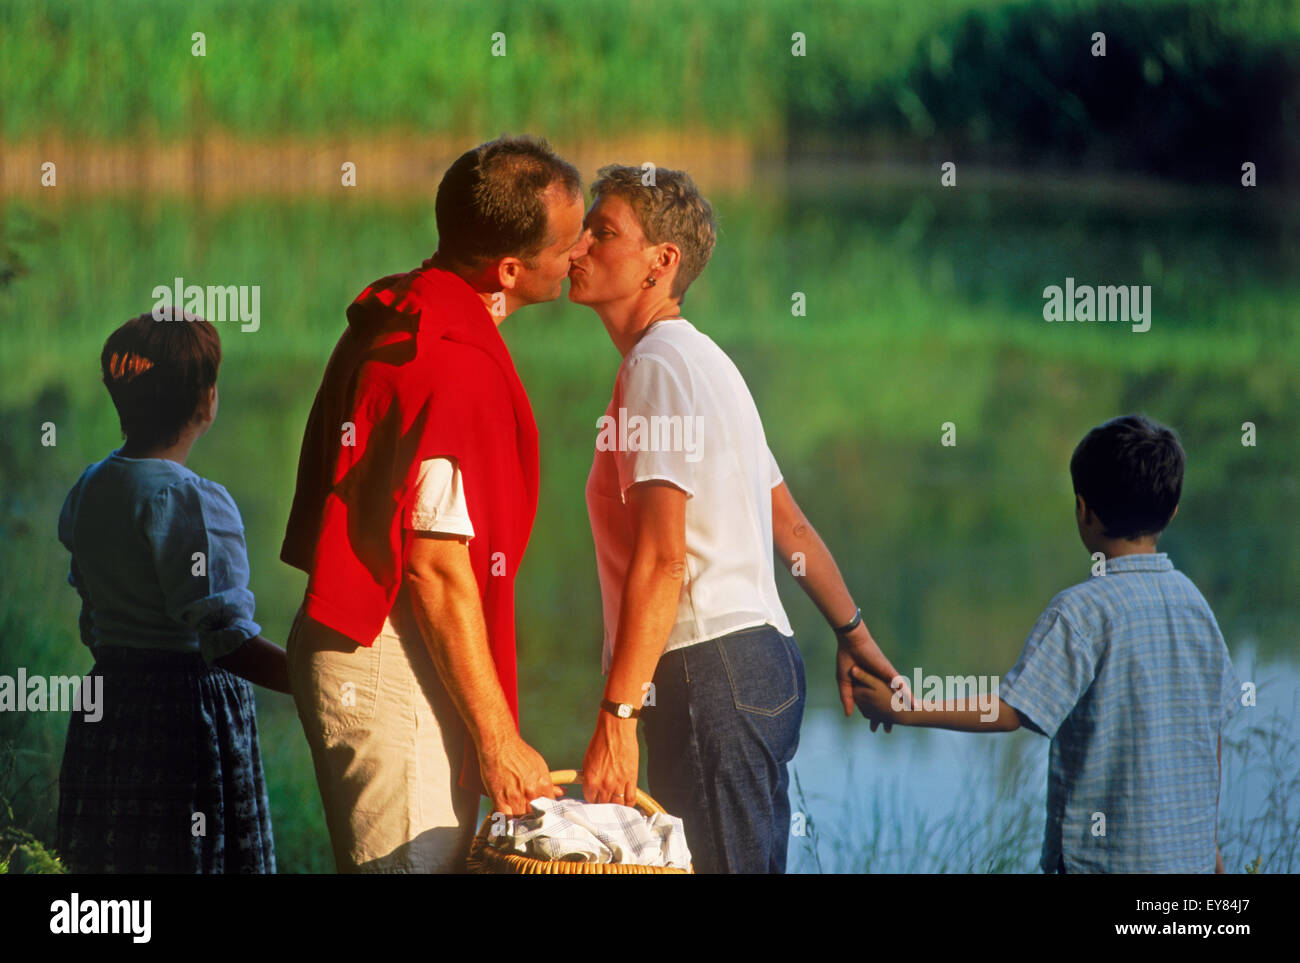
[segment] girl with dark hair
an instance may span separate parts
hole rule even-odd
[[[86,684],[102,685],[95,713],[72,713],[60,776],[57,849],[72,872],[144,873],[275,872],[274,848],[250,682],[289,692],[285,652],[262,637],[254,615],[242,521],[227,490],[184,467],[192,446],[211,426],[218,409],[216,382],[221,356],[219,336],[209,321],[170,311],[160,320],[146,313],[111,334],[101,355],[102,377],[118,412],[126,444],[84,472],[65,500],[58,522],[59,539],[72,554],[69,582],[81,596],[80,634],[96,659]]]

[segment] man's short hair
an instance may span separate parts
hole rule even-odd
[[[122,434],[137,448],[167,447],[175,443],[197,412],[203,395],[216,383],[222,355],[219,334],[210,322],[177,309],[167,308],[159,321],[149,312],[126,322],[109,336],[101,353],[102,378],[118,413]]]
[[[1106,537],[1130,539],[1157,534],[1165,528],[1180,500],[1185,464],[1185,453],[1173,430],[1140,415],[1129,415],[1113,419],[1090,430],[1077,446],[1069,463],[1075,493],[1082,496],[1088,509],[1101,520]]]
[[[593,201],[603,194],[621,196],[633,209],[650,244],[672,242],[681,250],[681,257],[671,296],[680,300],[689,286],[707,265],[716,241],[716,224],[711,206],[686,172],[664,168],[654,168],[652,185],[643,184],[646,172],[640,167],[610,165],[601,168],[592,187]]]
[[[529,264],[554,239],[549,236],[547,210],[542,195],[555,183],[571,197],[582,197],[581,179],[577,169],[556,154],[544,138],[525,136],[502,136],[464,153],[448,169],[440,182],[435,203],[439,252],[452,262],[476,269],[491,260],[507,256],[517,257]]]

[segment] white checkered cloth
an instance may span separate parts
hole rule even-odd
[[[616,804],[590,804],[575,798],[548,799],[543,797],[531,801],[532,812],[527,816],[507,819],[503,832],[492,841],[500,849],[539,859],[597,863],[617,863],[685,869],[690,869],[690,856],[682,822],[679,818],[664,814],[644,815],[634,808]]]

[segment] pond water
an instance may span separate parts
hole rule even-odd
[[[1240,711],[1225,745],[1223,850],[1230,869],[1262,856],[1264,871],[1295,870],[1297,695],[1300,690],[1297,518],[1297,257],[1295,212],[1223,193],[1105,191],[1067,180],[1028,185],[1004,178],[946,193],[932,182],[848,175],[770,178],[746,196],[713,196],[722,231],[713,260],[688,297],[683,313],[731,354],[747,379],[790,487],[830,546],[876,638],[903,672],[1005,675],[1035,618],[1055,592],[1088,576],[1089,559],[1075,532],[1067,458],[1086,429],[1114,415],[1139,410],[1178,429],[1189,457],[1181,512],[1160,543],[1214,608],[1241,678],[1258,684],[1258,706]],[[0,429],[5,639],[0,671],[79,672],[91,661],[75,640],[76,606],[53,525],[64,494],[82,468],[117,445],[116,418],[97,378],[98,351],[111,328],[152,306],[157,284],[258,284],[262,319],[254,331],[225,324],[220,416],[189,464],[229,488],[245,517],[259,617],[269,638],[284,641],[304,580],[277,561],[304,421],[348,301],[373,278],[413,267],[435,247],[431,197],[408,202],[351,194],[339,200],[247,198],[220,204],[124,196],[6,206],[2,224],[26,271],[0,289]],[[779,586],[809,666],[809,704],[796,766],[801,824],[791,846],[792,871],[1034,870],[1041,843],[1047,740],[1025,732],[993,737],[897,729],[888,737],[840,714],[832,681],[833,635],[784,573]],[[502,328],[533,401],[542,436],[543,487],[537,524],[519,584],[523,732],[557,769],[580,766],[601,690],[599,594],[582,490],[618,360],[595,315],[564,300],[515,313]],[[305,744],[288,698],[259,692],[259,714],[282,871],[329,870],[328,847]],[[1151,285],[1151,328],[1043,321],[1044,288],[1066,282]],[[37,827],[48,826],[66,716],[3,722],[34,779],[17,803]],[[57,446],[40,445],[44,423],[57,424]],[[957,444],[940,444],[946,423]],[[807,313],[791,314],[798,292]]]

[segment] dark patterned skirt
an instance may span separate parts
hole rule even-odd
[[[103,677],[102,718],[87,722],[84,711],[72,713],[61,770],[57,849],[71,873],[274,873],[275,865],[269,806],[259,749],[252,684],[222,668],[206,666],[201,656],[162,651],[99,647],[91,675]]]

